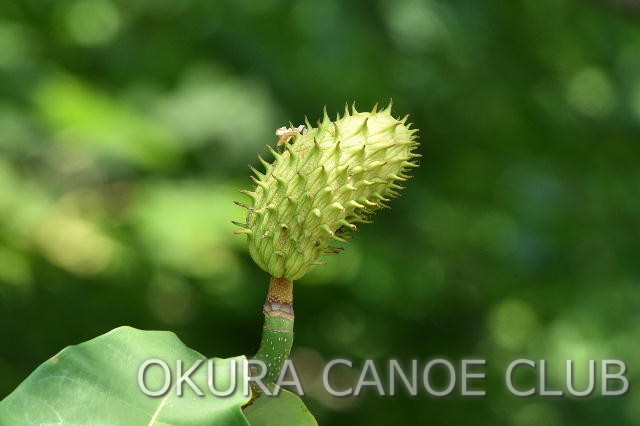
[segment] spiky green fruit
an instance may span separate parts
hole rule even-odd
[[[367,223],[366,218],[377,209],[388,206],[382,204],[398,194],[396,190],[403,188],[397,183],[410,177],[405,172],[410,168],[418,166],[410,160],[420,156],[411,152],[419,144],[415,141],[417,129],[411,129],[405,118],[400,121],[391,116],[391,103],[384,111],[359,112],[345,108],[345,115],[332,122],[325,111],[323,120],[314,128],[306,121],[307,131],[281,141],[283,147],[279,152],[269,147],[274,159],[272,164],[259,157],[265,168],[264,173],[253,169],[256,186],[253,191],[242,191],[252,199],[250,204],[236,203],[248,209],[246,224],[234,223],[244,228],[236,233],[247,234],[251,256],[259,266],[274,277],[296,280],[300,278],[316,265],[320,256],[338,252],[340,248],[329,246],[334,241],[346,241],[348,231],[356,229],[355,223]]]

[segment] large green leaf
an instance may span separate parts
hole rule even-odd
[[[284,425],[307,426],[317,426],[318,424],[313,416],[298,396],[288,391],[281,389],[277,396],[270,396],[262,395],[254,402],[243,410],[252,426],[280,426]]]
[[[234,392],[226,397],[216,397],[209,390],[207,383],[207,362],[203,363],[191,377],[205,395],[199,396],[188,386],[183,386],[184,394],[179,398],[173,385],[176,381],[176,361],[183,360],[186,371],[197,360],[206,360],[204,356],[184,345],[173,333],[161,331],[143,331],[127,327],[121,327],[87,342],[66,348],[40,366],[12,393],[0,402],[0,424],[16,426],[24,425],[57,424],[84,425],[90,424],[119,425],[248,425],[241,408],[249,399],[238,379]],[[138,384],[138,371],[143,362],[150,359],[161,359],[170,367],[172,378],[172,388],[163,396],[151,397],[144,394]],[[238,378],[244,376],[241,371],[245,357],[230,359],[214,359],[215,385],[218,390],[228,389],[232,360],[236,362]],[[150,390],[162,389],[165,376],[161,367],[153,366],[148,369],[145,383]]]

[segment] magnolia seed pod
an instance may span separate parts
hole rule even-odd
[[[411,160],[421,156],[412,152],[419,144],[415,141],[417,129],[411,129],[411,124],[406,124],[407,116],[400,120],[391,116],[391,104],[383,111],[359,112],[345,108],[345,115],[332,122],[325,111],[323,120],[314,128],[306,121],[306,133],[301,128],[279,129],[281,148],[277,151],[268,146],[275,160],[270,163],[259,157],[266,170],[261,172],[253,168],[255,187],[253,191],[241,191],[251,198],[251,203],[235,203],[249,210],[245,223],[233,222],[243,228],[235,233],[247,235],[251,257],[260,267],[274,277],[297,280],[319,263],[321,255],[337,253],[342,248],[330,246],[335,241],[346,242],[349,232],[356,229],[356,223],[367,223],[368,216],[398,194],[399,182],[408,179],[407,170],[418,165]]]

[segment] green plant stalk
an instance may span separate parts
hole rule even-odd
[[[263,307],[264,321],[261,344],[253,359],[261,361],[266,365],[267,373],[262,382],[269,384],[276,382],[285,363],[289,357],[293,342],[294,313],[293,308],[293,281],[282,278],[271,277],[267,297]]]
[[[385,203],[400,193],[396,191],[403,188],[399,183],[409,179],[408,170],[419,166],[413,160],[421,155],[412,152],[418,146],[416,132],[407,121],[408,115],[399,120],[391,115],[391,104],[380,112],[376,104],[370,112],[359,112],[346,106],[344,115],[332,122],[325,108],[322,120],[314,127],[305,119],[305,125],[277,129],[278,150],[268,146],[274,159],[270,162],[259,156],[265,172],[252,168],[254,185],[253,189],[240,191],[251,199],[250,204],[236,201],[238,205],[248,210],[245,222],[231,221],[240,228],[235,234],[246,235],[252,259],[272,277],[264,309],[265,319],[261,345],[253,359],[264,362],[267,371],[265,377],[258,366],[252,366],[251,375],[268,385],[276,382],[289,355],[293,342],[293,281],[299,279],[316,266],[327,263],[319,260],[321,256],[340,253],[344,247],[332,245],[337,241],[345,243],[351,238],[350,232],[357,230],[356,223],[371,223],[368,219],[376,210],[388,207]]]

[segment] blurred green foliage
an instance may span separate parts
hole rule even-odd
[[[393,97],[398,115],[410,113],[422,136],[422,166],[391,210],[378,213],[375,225],[363,226],[346,251],[296,284],[296,357],[308,393],[305,400],[323,425],[423,424],[587,425],[640,423],[640,397],[635,391],[620,399],[518,399],[506,393],[502,374],[508,361],[521,357],[549,360],[552,386],[562,385],[564,360],[570,358],[585,369],[585,359],[618,358],[628,361],[631,380],[639,380],[640,238],[640,19],[603,1],[554,0],[526,1],[347,0],[305,1],[23,0],[0,4],[0,343],[0,398],[9,393],[33,369],[64,346],[83,341],[121,325],[175,331],[190,346],[208,355],[226,357],[257,350],[267,278],[249,259],[243,238],[232,236],[231,219],[242,218],[243,210],[232,203],[249,184],[246,162],[256,165],[256,152],[264,153],[278,126],[318,118],[324,103],[335,113],[354,99],[363,110]],[[327,358],[428,359],[441,356],[454,360],[473,357],[488,358],[486,399],[413,397],[331,399],[321,388],[316,376]],[[229,327],[212,327],[226,318]]]

